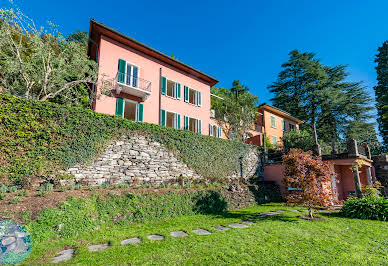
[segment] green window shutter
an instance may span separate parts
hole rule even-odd
[[[125,82],[125,77],[126,65],[126,61],[121,59],[119,59],[118,68],[118,74],[117,78],[118,82],[123,83]]]
[[[276,128],[276,126],[275,117],[271,116],[271,126],[272,128]]]
[[[188,102],[189,96],[188,87],[186,86],[184,86],[184,101],[187,102]]]
[[[201,92],[199,91],[197,91],[197,105],[200,106],[201,106]]]
[[[116,115],[123,117],[124,103],[124,99],[122,98],[116,98]]]
[[[180,114],[176,114],[177,120],[177,129],[181,129],[181,118]]]
[[[168,80],[164,77],[161,77],[161,93],[164,95],[166,95],[167,81]]]
[[[201,128],[202,130],[201,120],[196,120],[197,124],[197,127],[196,132],[198,133],[202,133],[202,132]]]
[[[210,123],[209,125],[209,136],[212,136],[213,134],[213,127]]]
[[[176,92],[176,97],[177,99],[181,99],[181,84],[179,83],[177,83]]]
[[[184,121],[184,128],[182,129],[187,130],[189,129],[189,118],[186,116],[183,117]]]
[[[161,110],[161,125],[164,126],[166,125],[166,111],[165,110]]]
[[[216,137],[221,138],[222,136],[222,128],[221,127],[217,127],[218,135],[217,133],[218,136]]]
[[[137,103],[137,121],[142,122],[143,122],[143,108],[144,110],[143,104],[139,103]]]

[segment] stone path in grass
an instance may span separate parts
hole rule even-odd
[[[221,225],[214,226],[213,229],[217,231],[226,231],[231,229],[235,229],[246,228],[253,224],[257,221],[262,220],[269,216],[273,216],[278,215],[282,213],[289,212],[293,212],[300,213],[301,211],[293,209],[288,210],[281,210],[271,211],[259,213],[250,217],[246,220],[242,220],[241,223],[232,223],[227,226]],[[59,251],[53,259],[51,263],[57,263],[69,260],[74,256],[74,249],[68,249]],[[109,243],[105,243],[101,244],[88,246],[88,250],[91,252],[95,252],[109,248]],[[136,244],[141,242],[141,238],[137,237],[126,239],[121,241],[121,245]],[[181,238],[189,236],[188,232],[182,231],[174,231],[170,233],[171,237],[177,238]],[[192,233],[198,235],[210,235],[213,233],[201,228],[196,229],[192,229]],[[162,241],[166,238],[162,235],[156,234],[147,235],[147,239],[155,241]]]

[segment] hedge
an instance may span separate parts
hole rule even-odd
[[[7,178],[17,185],[21,186],[30,184],[33,177],[44,178],[57,174],[59,170],[68,168],[78,163],[87,162],[96,156],[111,141],[125,134],[139,133],[143,134],[173,150],[181,160],[203,177],[211,179],[221,179],[231,173],[239,172],[240,166],[239,158],[245,155],[251,148],[258,149],[258,147],[235,141],[225,140],[152,124],[130,121],[117,116],[112,116],[98,113],[85,109],[25,99],[0,93],[0,178]]]
[[[366,219],[388,221],[388,198],[382,197],[367,197],[361,198],[351,197],[345,201],[341,210],[341,214],[346,217],[353,218]]]

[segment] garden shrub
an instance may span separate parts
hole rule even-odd
[[[28,222],[26,225],[36,241],[60,237],[68,237],[76,235],[83,232],[92,230],[98,226],[104,224],[122,224],[138,222],[137,223],[163,220],[182,216],[193,215],[201,213],[220,213],[226,210],[228,205],[219,191],[197,191],[173,192],[171,191],[165,194],[153,193],[147,193],[139,195],[132,193],[121,195],[111,194],[105,198],[97,194],[85,199],[74,198],[70,197],[57,208],[46,209],[40,213],[35,221]]]
[[[352,218],[367,219],[387,221],[388,219],[388,198],[382,197],[377,197],[371,196],[373,197],[356,198],[352,197],[345,201],[341,210],[342,215],[346,217]]]
[[[129,121],[117,116],[105,115],[81,108],[65,106],[52,103],[29,100],[0,93],[0,178],[8,177],[14,184],[21,186],[29,185],[34,177],[45,179],[51,176],[58,174],[58,170],[66,169],[78,163],[86,162],[94,158],[111,140],[126,134],[138,133],[149,137],[153,140],[161,143],[175,152],[180,159],[199,174],[207,178],[216,179],[224,177],[234,172],[239,172],[240,166],[239,158],[244,155],[251,149],[258,149],[258,147],[235,141],[225,140],[152,124]]]

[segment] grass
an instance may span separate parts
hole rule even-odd
[[[323,264],[358,265],[363,264],[386,265],[388,258],[388,222],[342,218],[336,214],[321,214],[328,219],[324,221],[307,221],[296,217],[297,213],[289,212],[267,218],[244,229],[232,229],[221,233],[211,228],[216,225],[227,225],[233,222],[238,222],[252,215],[265,211],[290,208],[279,204],[268,204],[229,212],[219,215],[198,215],[182,217],[158,222],[152,222],[140,224],[120,224],[103,226],[99,229],[92,232],[86,232],[76,237],[40,243],[35,243],[31,254],[24,264],[42,264],[50,262],[57,252],[65,248],[71,247],[75,248],[75,256],[67,264],[109,265],[116,264],[155,264],[160,265],[183,264],[187,265],[192,264],[263,264],[267,265],[280,264],[302,265],[307,264]],[[112,245],[107,250],[90,253],[87,249],[88,245],[108,242]],[[121,246],[120,241],[132,237],[141,237],[142,243],[134,245]],[[176,238],[170,237],[170,231],[182,230],[188,232],[190,236],[183,238]],[[211,231],[213,234],[206,236],[196,236],[190,230],[201,228]],[[158,233],[166,237],[164,241],[159,242],[148,240],[146,235]]]

